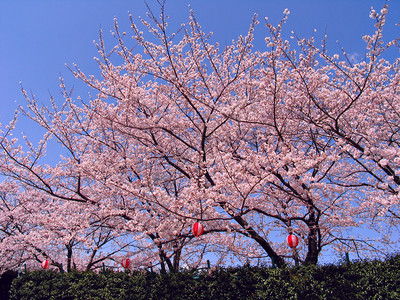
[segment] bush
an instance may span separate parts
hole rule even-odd
[[[10,299],[158,299],[298,299],[400,299],[400,256],[396,256],[384,261],[369,261],[355,262],[348,265],[330,265],[319,267],[313,266],[279,269],[262,268],[247,266],[232,268],[218,268],[211,274],[204,272],[190,271],[167,274],[157,274],[145,271],[123,272],[109,272],[97,274],[92,272],[73,272],[62,274],[52,271],[40,271],[28,272],[13,281],[10,292]]]

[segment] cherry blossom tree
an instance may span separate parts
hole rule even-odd
[[[43,260],[48,259],[52,266],[56,267],[61,271],[75,269],[87,270],[99,268],[102,262],[112,260],[115,253],[119,253],[131,246],[129,242],[124,241],[124,235],[109,228],[104,220],[100,225],[97,219],[92,207],[84,206],[80,203],[70,202],[63,203],[57,199],[49,199],[48,195],[29,188],[22,188],[20,183],[5,181],[2,185],[1,200],[2,219],[0,222],[2,229],[1,245],[3,269],[19,267],[24,264],[33,269],[38,268]]]
[[[346,250],[371,250],[371,243],[348,235],[347,229],[361,226],[366,221],[374,230],[379,225],[395,224],[398,219],[398,135],[399,61],[392,63],[381,58],[385,49],[399,45],[397,40],[384,44],[382,33],[388,6],[379,13],[372,10],[371,16],[376,22],[374,35],[364,37],[367,44],[366,59],[356,64],[327,53],[324,40],[320,48],[313,39],[301,39],[294,36],[297,45],[293,46],[283,38],[282,30],[290,11],[285,10],[283,19],[276,27],[266,22],[266,51],[255,51],[252,45],[257,18],[253,18],[248,33],[222,48],[203,32],[194,15],[174,33],[170,33],[163,2],[159,19],[150,9],[149,19],[141,19],[141,27],[131,17],[132,39],[128,41],[116,22],[113,34],[118,44],[108,52],[101,34],[98,46],[101,77],[87,75],[76,66],[71,71],[97,94],[90,100],[73,99],[61,79],[64,102],[59,108],[54,100],[49,107],[42,107],[24,91],[28,105],[21,111],[47,131],[43,139],[35,148],[28,140],[24,148],[12,135],[16,120],[3,130],[1,140],[1,173],[31,192],[40,194],[40,200],[25,199],[51,208],[56,215],[71,218],[71,222],[51,216],[63,224],[61,233],[44,223],[43,208],[35,226],[55,234],[69,246],[84,245],[92,255],[86,265],[89,269],[103,259],[115,257],[115,262],[127,253],[135,258],[135,266],[159,266],[162,271],[177,272],[182,264],[200,266],[207,253],[219,253],[222,263],[230,253],[241,260],[269,256],[278,267],[284,266],[289,258],[305,264],[316,264],[323,248],[329,245]],[[64,155],[56,166],[45,165],[47,143],[53,141],[62,146]],[[299,250],[292,250],[282,244],[289,233],[299,235],[301,242]],[[95,259],[98,247],[111,241],[118,245],[115,251]],[[196,239],[189,230],[196,220],[205,225],[204,236]],[[273,234],[281,233],[281,242],[273,241]],[[73,226],[74,237],[62,235],[71,230]],[[141,30],[142,26],[150,33],[148,38]],[[35,231],[28,227],[24,235]],[[10,230],[5,221],[4,231]]]
[[[132,267],[151,267],[157,265],[154,261],[159,261],[161,271],[177,271],[182,257],[182,248],[188,244],[193,244],[188,247],[188,259],[184,260],[185,265],[198,266],[200,262],[199,258],[204,257],[204,253],[210,250],[201,243],[192,243],[193,236],[189,234],[191,225],[182,220],[151,208],[151,203],[133,197],[122,189],[109,188],[104,182],[109,179],[125,176],[129,182],[131,174],[122,172],[123,167],[117,166],[117,174],[110,166],[111,160],[107,153],[103,153],[104,160],[97,160],[104,170],[96,170],[97,175],[87,168],[82,168],[82,159],[89,157],[85,140],[81,141],[74,137],[74,131],[67,130],[66,123],[58,118],[58,114],[45,109],[40,112],[36,108],[36,104],[32,101],[29,105],[36,117],[30,115],[35,121],[40,123],[69,153],[69,157],[55,167],[37,164],[44,157],[48,135],[36,150],[28,141],[27,146],[30,150],[25,152],[19,147],[14,147],[15,140],[7,140],[11,133],[6,131],[2,144],[3,150],[2,173],[6,176],[19,182],[19,187],[24,193],[4,202],[15,202],[20,207],[26,207],[19,199],[25,199],[32,209],[24,212],[21,217],[16,217],[12,220],[16,225],[20,221],[31,226],[17,237],[16,241],[30,241],[17,243],[20,249],[30,249],[26,251],[28,258],[38,261],[48,258],[53,264],[61,269],[63,264],[68,271],[72,268],[87,269],[100,268],[99,263],[112,259],[118,267],[122,258],[134,256]],[[8,239],[3,241],[9,248],[14,250],[18,247]],[[96,150],[90,150],[98,153],[102,152],[101,147]],[[175,185],[175,193],[180,192]],[[187,233],[181,234],[184,227]],[[15,121],[9,127],[13,128]],[[102,253],[100,249],[104,245]],[[197,253],[198,257],[192,254]]]
[[[399,115],[397,105],[399,101],[399,58],[392,63],[384,58],[385,51],[390,48],[399,46],[399,38],[385,42],[382,36],[389,5],[385,4],[380,13],[371,8],[370,18],[375,21],[375,33],[364,36],[367,51],[363,60],[359,62],[353,62],[343,52],[344,60],[338,55],[329,56],[323,46],[319,50],[311,40],[298,40],[303,53],[299,58],[287,50],[283,49],[283,55],[290,64],[287,68],[291,70],[296,102],[292,111],[300,120],[307,123],[309,131],[313,135],[310,139],[315,150],[333,148],[342,161],[332,161],[332,168],[339,163],[343,164],[337,173],[326,174],[332,184],[344,191],[352,202],[347,209],[358,223],[367,222],[380,231],[391,231],[398,222],[399,207],[398,194],[398,147],[397,140]],[[274,34],[274,42],[279,41],[279,37]],[[342,241],[354,242],[354,240],[342,239]]]

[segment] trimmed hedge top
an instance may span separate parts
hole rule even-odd
[[[178,273],[164,274],[137,271],[131,272],[108,272],[98,274],[91,272],[81,272],[75,271],[64,274],[52,271],[39,271],[29,272],[14,280],[10,292],[10,299],[142,299],[261,299],[400,299],[400,254],[385,261],[372,261],[356,262],[349,265],[331,265],[319,267],[312,266],[281,269],[262,268],[249,266],[230,268],[220,268],[211,273],[207,272],[187,271]]]

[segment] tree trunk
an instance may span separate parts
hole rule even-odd
[[[234,216],[234,220],[242,226],[250,236],[253,239],[262,247],[271,259],[275,265],[279,268],[285,267],[286,263],[283,258],[276,253],[272,248],[268,242],[263,238],[248,224],[246,220],[239,216]]]
[[[174,272],[178,272],[179,270],[180,259],[182,250],[182,247],[179,245],[177,245],[175,250],[174,251],[173,266]]]
[[[72,246],[73,245],[69,244],[66,246],[67,250],[67,272],[71,272],[72,267],[71,269],[72,255]]]
[[[319,241],[320,237],[319,236],[318,224],[316,221],[315,212],[312,211],[309,219],[307,223],[309,230],[307,241],[308,250],[307,253],[304,263],[306,265],[316,265],[318,261],[318,256],[321,249],[320,250]]]

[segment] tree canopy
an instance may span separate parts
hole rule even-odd
[[[267,258],[280,267],[291,261],[304,264],[316,264],[323,248],[330,247],[342,252],[373,253],[390,244],[389,235],[398,225],[399,215],[400,153],[399,149],[400,99],[400,60],[388,61],[383,56],[385,49],[399,46],[399,40],[384,41],[382,33],[388,8],[386,4],[379,13],[372,9],[370,17],[376,22],[374,35],[362,37],[366,43],[365,59],[354,63],[345,55],[329,55],[323,40],[320,46],[313,38],[300,38],[293,34],[294,43],[284,39],[282,33],[289,11],[284,11],[282,21],[274,26],[266,21],[266,51],[253,50],[254,29],[260,21],[254,16],[247,34],[223,47],[202,31],[194,13],[190,13],[189,20],[175,31],[169,30],[162,2],[159,17],[149,9],[149,17],[138,22],[130,15],[132,39],[119,29],[117,21],[113,33],[118,43],[109,52],[101,35],[98,43],[100,78],[86,74],[75,65],[71,69],[75,76],[97,93],[92,99],[73,98],[61,78],[64,102],[52,100],[49,106],[40,106],[36,99],[25,92],[26,104],[19,111],[45,129],[43,139],[36,145],[25,137],[25,144],[12,136],[18,117],[1,129],[0,144],[1,200],[1,235],[0,246],[3,268],[15,268],[25,263],[35,266],[47,257],[58,268],[96,269],[105,261],[119,262],[124,257],[131,257],[133,267],[157,267],[162,271],[176,272],[183,266],[199,267],[210,253],[223,265],[230,256],[242,261]],[[48,141],[56,142],[64,154],[55,166],[45,162]],[[365,228],[378,232],[376,238],[350,233],[353,228]],[[295,250],[284,244],[288,234],[299,236],[300,244]],[[204,224],[204,233],[199,238],[193,235],[191,228],[196,221]],[[277,230],[283,238],[278,242],[272,237]]]

